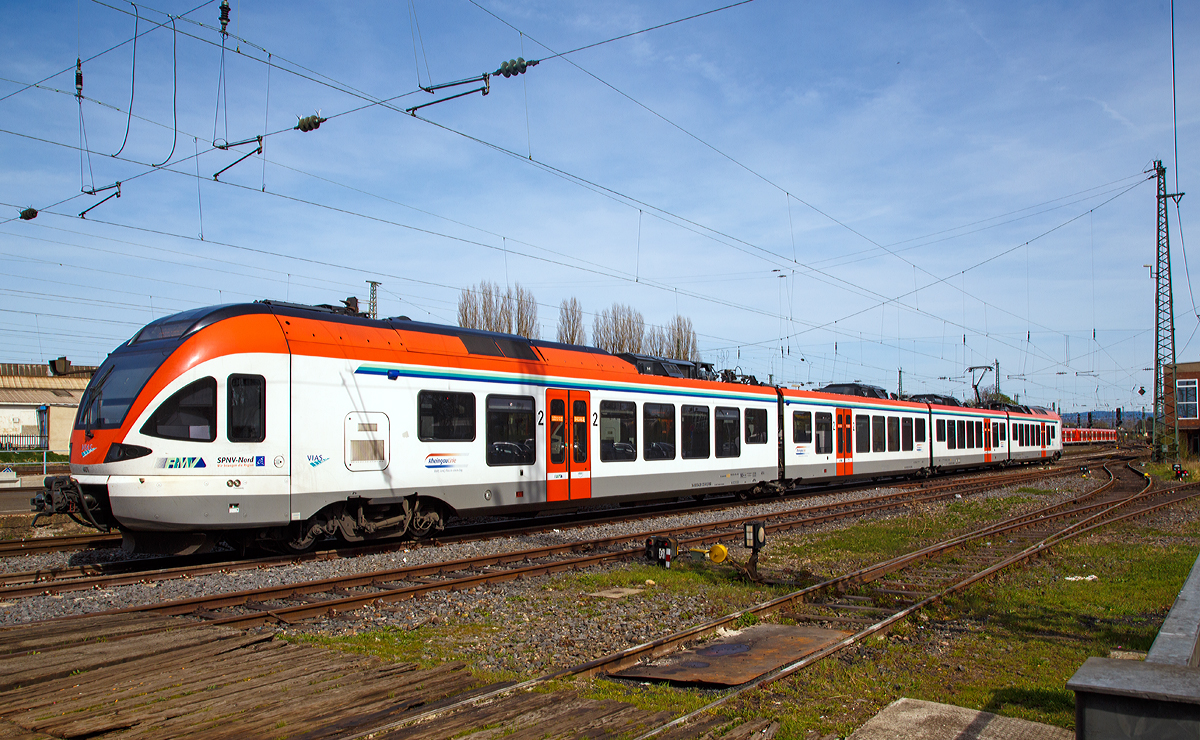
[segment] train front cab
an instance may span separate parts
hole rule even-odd
[[[290,382],[287,349],[274,315],[258,313],[219,320],[195,329],[199,317],[186,313],[154,322],[109,356],[85,392],[72,436],[71,473],[85,492],[100,493],[113,523],[128,531],[175,533],[287,525],[289,518],[289,476]],[[186,538],[175,538],[181,549],[187,549]]]

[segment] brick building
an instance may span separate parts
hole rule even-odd
[[[1165,366],[1164,370],[1165,392],[1165,415],[1168,428],[1173,428],[1177,415],[1178,419],[1181,452],[1194,455],[1200,455],[1200,396],[1197,391],[1200,387],[1200,362],[1191,362]]]

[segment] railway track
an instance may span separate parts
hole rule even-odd
[[[741,539],[744,523],[764,519],[762,513],[684,527],[674,527],[561,544],[463,560],[360,573],[331,579],[287,584],[92,613],[96,615],[142,613],[195,616],[203,623],[247,627],[273,622],[290,624],[316,617],[334,615],[369,605],[381,606],[441,590],[464,590],[484,584],[594,566],[611,560],[636,558],[644,553],[642,542],[649,537],[673,536],[690,547]],[[1012,473],[969,480],[952,481],[926,489],[911,489],[870,497],[771,513],[768,531],[781,532],[828,522],[945,500],[1010,485],[1064,475],[1075,471],[1057,469]],[[60,593],[97,587],[192,576],[235,568],[263,567],[263,562],[170,569],[164,572],[82,578],[58,583],[34,583],[0,589],[0,600],[45,593]]]
[[[434,540],[438,543],[457,542],[473,535],[495,532],[504,537],[532,533],[556,527],[588,526],[598,521],[628,521],[655,515],[727,509],[737,505],[737,501],[723,500],[707,504],[697,501],[650,504],[616,515],[612,510],[586,510],[569,514],[540,517],[534,525],[515,520],[511,524],[494,522],[456,526]],[[141,571],[220,563],[233,568],[238,561],[253,562],[255,567],[272,560],[268,558],[230,558],[227,554],[211,553],[206,556],[172,556],[36,570],[18,571],[0,574],[1,586],[131,573]],[[91,533],[91,534],[0,541],[0,558],[120,546],[122,539],[120,534]],[[887,482],[873,481],[867,485],[802,487],[786,492],[783,497],[805,498],[836,491],[865,490],[883,485],[901,489],[926,488],[943,484],[934,478],[916,482]],[[422,546],[421,542],[396,540],[372,546],[348,546],[353,555]],[[312,553],[278,556],[274,561],[292,561],[328,557],[332,551],[348,547],[326,544]],[[1015,475],[1030,475],[1029,471],[975,474],[955,480],[1001,479]],[[1111,452],[1070,457],[1067,466],[1093,459],[1112,458]]]
[[[399,720],[356,733],[349,738],[386,737],[387,733],[467,710],[478,712],[488,703],[551,680],[612,673],[703,640],[723,628],[731,628],[746,615],[763,616],[778,612],[793,619],[852,626],[856,631],[848,637],[741,686],[725,691],[704,707],[675,718],[637,737],[643,740],[670,732],[745,694],[785,678],[875,634],[881,633],[921,610],[1000,571],[1041,554],[1063,541],[1123,520],[1144,516],[1186,499],[1200,497],[1199,482],[1152,491],[1153,483],[1127,465],[1113,473],[1109,482],[1099,490],[950,539],[781,596],[704,624],[569,668],[512,685],[503,686]]]

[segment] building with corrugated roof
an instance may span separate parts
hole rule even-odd
[[[83,392],[97,368],[93,366],[72,366],[63,358],[52,365],[0,363],[0,449],[45,449],[66,451],[69,446],[72,427]]]

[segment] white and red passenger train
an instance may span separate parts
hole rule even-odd
[[[47,489],[34,500],[35,511],[68,511],[99,528],[114,527],[125,533],[127,550],[194,553],[222,541],[301,550],[330,534],[352,542],[397,535],[423,536],[441,527],[450,516],[517,515],[600,502],[624,502],[688,495],[777,493],[794,484],[904,475],[1044,460],[1062,454],[1061,419],[1047,410],[1015,406],[997,410],[805,391],[718,380],[690,364],[401,319],[373,320],[337,309],[265,302],[200,308],[155,320],[110,354],[83,394],[72,438],[71,477],[47,478]]]

